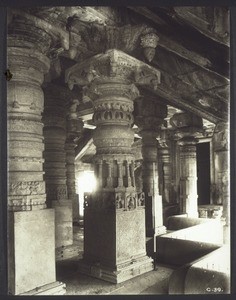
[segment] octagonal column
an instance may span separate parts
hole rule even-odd
[[[178,113],[173,116],[170,121],[172,125],[176,128],[175,136],[178,141],[180,148],[180,209],[183,214],[187,214],[188,217],[198,217],[198,205],[197,182],[197,170],[196,149],[196,145],[198,141],[196,137],[198,133],[202,131],[203,127],[201,118],[197,116],[186,113]]]
[[[23,18],[19,17],[14,19],[14,23],[9,27],[8,36],[8,65],[13,76],[8,85],[8,138],[9,160],[8,168],[9,174],[8,182],[9,232],[8,259],[9,293],[16,295],[26,293],[33,294],[43,286],[42,290],[47,289],[49,295],[53,286],[63,293],[63,283],[56,283],[55,262],[55,242],[54,209],[46,209],[46,198],[43,165],[43,152],[44,151],[42,113],[44,106],[44,96],[41,86],[44,79],[44,74],[48,72],[50,64],[47,54],[51,40],[51,36],[46,30],[40,29]]]
[[[150,237],[154,235],[159,235],[165,233],[166,229],[163,225],[163,214],[162,197],[159,189],[158,168],[157,138],[160,134],[160,128],[167,114],[167,109],[165,105],[158,104],[146,97],[141,97],[136,102],[135,121],[139,128],[142,139],[142,153],[143,159],[142,168],[143,190],[145,194],[146,204],[145,210],[146,214],[146,235]]]
[[[139,94],[134,82],[153,85],[159,80],[159,72],[120,51],[114,50],[109,50],[67,70],[66,78],[71,88],[73,84],[86,85],[83,95],[92,99],[94,106],[94,114],[93,119],[96,126],[93,137],[96,148],[95,165],[95,173],[99,183],[97,189],[90,197],[85,205],[84,218],[84,259],[80,266],[81,272],[116,283],[121,282],[153,269],[152,260],[146,256],[145,235],[145,214],[143,193],[137,196],[134,179],[134,159],[131,148],[134,138],[134,133],[131,127],[133,120],[133,101]]]

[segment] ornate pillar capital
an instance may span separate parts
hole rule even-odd
[[[203,123],[201,118],[195,115],[193,115],[189,113],[184,112],[182,113],[178,113],[173,116],[170,120],[170,124],[176,129],[174,134],[174,138],[177,140],[179,145],[194,145],[198,142],[197,138],[199,135],[199,133],[203,133]]]
[[[81,63],[79,63],[66,70],[65,77],[66,81],[71,89],[72,89],[75,84],[82,86],[89,85],[93,83],[97,84],[110,83],[119,84],[123,84],[127,85],[133,83],[143,86],[148,86],[156,89],[158,84],[160,83],[160,72],[154,68],[123,52],[115,49],[107,50],[104,54],[99,54]]]

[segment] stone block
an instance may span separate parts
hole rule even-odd
[[[119,283],[147,272],[153,270],[153,260],[146,255],[145,238],[145,213],[144,208],[127,211],[114,211],[96,210],[88,208],[85,211],[85,216],[84,220],[85,224],[84,229],[84,258],[79,264],[79,271],[85,274],[108,281],[115,283]]]
[[[230,252],[230,247],[224,246],[196,260],[189,263],[178,269],[173,272],[169,280],[169,294],[230,294],[230,260],[229,256]]]
[[[209,220],[197,225],[189,227],[169,233],[165,234],[161,236],[157,237],[157,257],[160,262],[169,264],[182,265],[192,261],[214,250],[219,248],[223,243],[223,227],[220,221],[207,219]],[[179,226],[184,224],[180,222]],[[174,220],[178,220],[178,218],[174,218]]]
[[[41,286],[55,282],[55,237],[54,214],[54,209],[43,209],[45,210],[40,210],[20,212],[13,212],[9,213],[9,263],[8,267],[9,273],[9,293],[16,295],[23,293]]]
[[[175,215],[177,216],[172,216],[167,219],[167,229],[170,230],[178,230],[186,228],[200,224],[207,222],[208,222],[208,219],[198,218],[188,218],[187,215]]]

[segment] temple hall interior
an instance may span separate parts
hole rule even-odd
[[[7,83],[8,161],[8,291],[9,295],[103,295],[136,294],[230,294],[230,174],[229,170],[230,46],[229,9],[225,7],[174,6],[170,7],[126,6],[68,6],[46,7],[9,7],[7,18],[7,65],[11,77]]]

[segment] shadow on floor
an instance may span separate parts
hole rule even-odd
[[[82,274],[78,270],[78,261],[81,257],[77,257],[66,260],[58,262],[57,265],[57,280],[61,281],[64,283],[66,283],[67,291],[66,295],[121,295],[134,294],[132,295],[143,294],[168,294],[168,280],[174,269],[174,268],[168,266],[164,266],[159,265],[157,270],[146,273],[126,281],[122,283],[116,284],[108,282]]]

